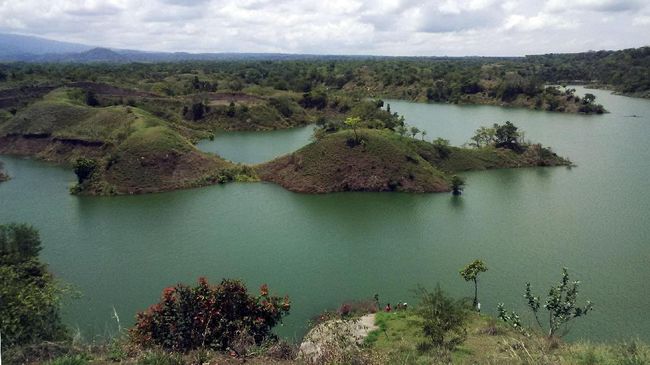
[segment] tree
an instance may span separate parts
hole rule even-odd
[[[25,224],[0,225],[0,332],[2,336],[2,350],[36,342],[61,340],[67,337],[67,332],[61,321],[59,310],[63,289],[57,285],[53,277],[39,260],[38,255],[41,249],[41,241],[37,230]]]
[[[470,139],[474,142],[469,144],[475,147],[479,148],[491,145],[495,142],[496,136],[496,129],[488,127],[480,127],[475,131],[475,135]]]
[[[465,185],[465,183],[464,179],[456,175],[454,175],[451,180],[452,194],[455,195],[461,195]]]
[[[505,148],[514,150],[518,150],[520,147],[518,141],[520,134],[517,127],[509,121],[506,121],[506,123],[502,125],[494,124],[495,134],[496,141],[495,146],[501,148]]]
[[[354,141],[355,141],[356,144],[360,143],[360,139],[357,133],[357,129],[360,123],[361,123],[361,119],[358,117],[349,117],[345,119],[344,124],[349,127],[353,129],[355,137]]]
[[[468,311],[467,303],[461,300],[455,300],[447,295],[438,284],[433,292],[428,292],[425,288],[420,288],[416,291],[420,299],[416,312],[423,320],[421,323],[423,334],[430,343],[426,345],[432,345],[443,349],[452,350],[458,345],[464,342],[467,336],[465,327]]]
[[[231,118],[235,116],[236,114],[236,110],[235,103],[231,101],[226,111],[226,115]]]
[[[583,98],[582,100],[584,104],[591,104],[595,101],[596,97],[595,95],[590,93],[586,93]]]
[[[434,140],[433,141],[432,143],[434,147],[437,151],[440,158],[445,159],[451,154],[450,141],[446,139],[439,137]]]
[[[473,281],[475,287],[473,303],[474,308],[477,308],[478,302],[478,278],[479,274],[488,270],[486,266],[483,261],[477,259],[472,262],[461,269],[459,273],[465,281]]]
[[[191,112],[192,120],[195,121],[199,120],[203,118],[205,113],[206,107],[202,102],[197,102],[199,103],[195,103],[192,105]]]
[[[525,296],[529,309],[533,312],[537,325],[544,331],[546,331],[549,338],[556,336],[562,337],[568,333],[569,329],[568,324],[576,318],[584,316],[593,310],[593,305],[588,299],[584,306],[577,305],[577,301],[579,281],[570,281],[567,268],[563,268],[562,278],[558,284],[551,287],[543,307],[548,311],[548,322],[546,326],[542,324],[539,314],[541,305],[539,297],[533,295],[531,291],[531,284],[527,282]],[[504,308],[503,302],[498,305],[499,318],[515,327],[521,328],[519,321],[519,316],[514,312],[508,314]]]
[[[424,142],[425,137],[427,133],[426,130],[422,130],[424,131],[421,131],[421,137]]]
[[[418,128],[414,126],[410,127],[410,132],[412,136],[412,138],[415,138],[416,135],[420,133],[420,132],[419,128]]]
[[[97,163],[94,159],[82,158],[78,158],[75,162],[73,168],[74,168],[74,172],[77,176],[79,185],[81,184],[93,175],[97,168]]]

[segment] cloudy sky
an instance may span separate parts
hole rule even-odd
[[[218,52],[280,52],[295,53],[458,56],[469,55],[518,55],[555,52],[572,52],[603,49],[618,49],[650,45],[650,0],[523,0],[519,1],[459,0],[418,1],[410,0],[108,0],[0,0],[0,32],[40,36],[53,39],[107,47],[159,51]]]

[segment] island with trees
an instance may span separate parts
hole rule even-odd
[[[419,130],[407,128],[397,120],[395,126],[385,127],[380,120],[369,121],[351,117],[337,125],[325,125],[317,132],[315,141],[297,151],[255,167],[262,180],[276,183],[294,192],[311,193],[323,193],[349,191],[394,191],[424,193],[453,191],[458,196],[464,183],[455,173],[465,171],[504,168],[547,166],[569,166],[572,162],[557,155],[549,148],[523,141],[517,127],[510,122],[488,128],[481,128],[473,138],[475,146],[466,148],[450,146],[449,141],[439,138],[431,142],[418,138]]]

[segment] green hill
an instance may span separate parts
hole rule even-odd
[[[358,133],[362,143],[354,146],[355,134],[351,129],[329,134],[293,153],[257,166],[258,174],[262,180],[276,183],[294,192],[311,193],[323,193],[347,191],[392,191],[415,192],[443,192],[451,190],[450,182],[453,174],[462,171],[498,168],[569,165],[570,161],[558,156],[548,149],[537,145],[528,146],[523,152],[518,153],[508,149],[489,147],[473,149],[443,146],[438,146],[431,143],[400,136],[388,130],[361,129]]]
[[[140,193],[162,191],[204,185],[224,180],[224,170],[230,176],[237,174],[237,166],[214,155],[201,152],[192,145],[189,138],[201,138],[203,132],[190,129],[167,122],[139,108],[127,106],[89,107],[82,102],[83,90],[71,88],[61,88],[53,91],[40,100],[21,110],[0,126],[0,153],[26,155],[64,164],[72,164],[80,157],[96,160],[98,168],[92,178],[74,189],[76,193],[105,194]]]

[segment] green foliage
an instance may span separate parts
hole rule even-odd
[[[452,193],[454,195],[461,195],[465,185],[465,183],[464,179],[456,175],[453,175],[451,179],[451,183]]]
[[[0,331],[2,335],[2,350],[42,341],[53,341],[67,338],[67,332],[61,321],[59,313],[61,296],[64,292],[56,283],[51,274],[47,272],[46,267],[38,259],[38,254],[41,248],[40,238],[37,231],[33,227],[19,224],[0,225]]]
[[[543,326],[539,313],[542,306],[539,297],[532,295],[530,282],[526,284],[525,296],[529,308],[533,313],[539,327],[547,332],[549,338],[556,336],[562,337],[568,333],[569,329],[567,325],[576,318],[587,315],[593,308],[593,304],[588,300],[584,306],[579,306],[577,303],[579,281],[570,281],[567,268],[563,268],[562,277],[561,281],[556,285],[551,287],[543,307],[548,313],[548,323]],[[516,314],[508,315],[501,303],[499,306],[499,317],[508,323],[515,324],[514,320],[519,318]],[[520,323],[517,323],[516,327],[521,327]]]
[[[427,341],[426,345],[430,345],[440,348],[451,350],[464,342],[467,336],[465,325],[468,318],[468,307],[466,302],[461,300],[456,300],[448,296],[438,285],[432,293],[423,288],[419,288],[417,292],[420,300],[416,312],[423,320],[421,325],[422,331]]]
[[[360,139],[357,132],[357,128],[358,128],[362,120],[358,117],[349,117],[345,119],[344,124],[349,127],[353,129],[355,138],[354,139],[355,145],[360,143]]]
[[[441,159],[446,159],[451,154],[450,141],[446,139],[439,137],[434,140],[433,140],[432,144],[437,151],[438,155]]]
[[[18,224],[13,223],[5,225],[0,225],[0,265],[12,265],[22,263],[37,258],[41,250],[41,243],[38,231],[34,228],[26,224]]]
[[[75,162],[73,166],[74,172],[77,176],[78,184],[81,184],[92,176],[95,172],[97,170],[98,164],[96,160],[82,157],[83,158],[78,158]]]
[[[518,131],[517,127],[509,121],[505,121],[507,122],[502,125],[494,124],[495,134],[495,146],[499,148],[506,148],[517,151],[520,147],[518,140],[521,135]]]
[[[476,309],[478,302],[478,278],[479,274],[488,270],[484,262],[478,259],[477,259],[467,265],[459,271],[462,278],[466,281],[473,281],[475,288],[473,304]],[[456,188],[452,177],[452,183],[454,191],[456,191]]]
[[[470,142],[471,145],[478,148],[494,145],[496,141],[496,128],[488,127],[480,127],[475,131],[475,135],[471,138],[472,142]]]
[[[164,349],[183,352],[203,347],[224,350],[228,349],[236,341],[248,337],[258,344],[274,336],[270,330],[289,312],[290,304],[288,297],[271,296],[265,284],[261,287],[259,296],[250,296],[244,284],[238,281],[225,279],[217,286],[209,285],[204,278],[200,278],[198,286],[190,287],[181,284],[164,289],[161,301],[144,312],[138,313],[136,326],[130,331],[135,342],[145,346],[160,346]]]

